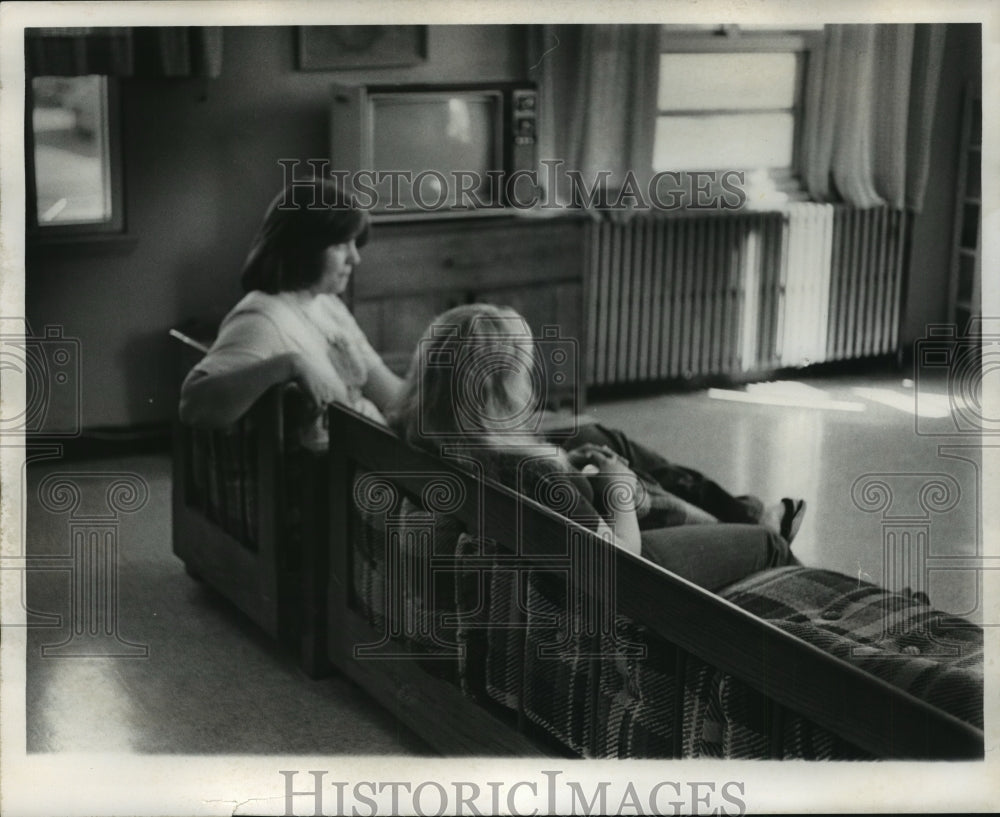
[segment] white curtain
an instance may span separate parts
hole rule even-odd
[[[803,155],[806,186],[813,198],[823,202],[839,197],[857,207],[884,205],[920,211],[927,182],[931,130],[944,42],[944,25],[906,25],[827,25],[818,84],[818,92],[807,98],[804,126]]]
[[[119,27],[115,28],[37,28],[25,30],[25,53],[28,76],[74,76],[97,74],[124,77],[219,77],[222,69],[223,31],[221,27]]]
[[[580,171],[589,188],[603,171],[607,171],[605,187],[612,192],[621,188],[631,170],[644,195],[652,170],[653,138],[655,125],[658,67],[659,27],[655,25],[546,25],[532,27],[529,48],[529,74],[539,87],[539,158],[564,162],[564,168]],[[569,200],[569,187],[563,178],[553,193],[562,204]],[[543,167],[539,174],[544,187],[546,175]]]

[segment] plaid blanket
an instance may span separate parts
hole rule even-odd
[[[184,444],[187,448],[186,503],[196,507],[249,551],[257,552],[260,542],[259,518],[261,479],[258,470],[260,433],[248,415],[231,428],[215,430],[185,428]],[[290,571],[298,570],[305,540],[325,538],[325,517],[323,511],[327,503],[326,468],[322,455],[290,444],[285,450],[281,470],[283,496],[265,498],[274,506],[276,527],[280,532],[278,555],[280,569]]]
[[[189,488],[186,502],[199,506],[209,518],[249,549],[256,550],[258,542],[257,519],[257,453],[255,436],[243,427],[224,430],[187,429],[186,437],[189,455],[187,459],[189,472],[186,482]]]
[[[386,502],[377,508],[355,502],[352,507],[353,585],[356,608],[374,629],[410,649],[425,669],[456,684],[460,683],[459,664],[461,658],[455,623],[451,620],[454,610],[457,542],[462,529],[459,521],[445,514],[426,511],[407,497],[392,490],[385,494]],[[355,480],[355,496],[383,488],[387,485],[375,475],[360,471]]]
[[[726,589],[722,595],[739,606],[790,633],[885,680],[979,728],[983,727],[983,629],[967,620],[933,609],[926,595],[906,590],[900,594],[832,571],[799,567],[787,567],[756,574]]]
[[[466,695],[512,722],[521,723],[532,736],[582,757],[701,757],[758,758],[770,756],[768,703],[754,689],[688,655],[679,660],[677,648],[626,617],[615,614],[609,627],[593,627],[592,614],[569,589],[566,573],[520,566],[498,543],[469,537],[453,518],[425,511],[404,497],[380,512],[355,510],[354,587],[358,606],[375,627],[393,634],[426,656],[456,654],[454,661],[427,661],[424,667],[458,685]],[[726,589],[722,595],[751,613],[978,726],[982,725],[982,631],[971,623],[933,610],[921,594],[897,594],[834,572],[801,567],[785,567],[758,573]],[[865,758],[865,753],[804,718],[788,713],[780,721],[782,757],[808,759]]]

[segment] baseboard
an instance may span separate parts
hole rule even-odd
[[[169,453],[171,446],[171,429],[169,424],[159,423],[138,426],[84,429],[78,436],[66,437],[31,435],[25,440],[29,447],[48,447],[57,446],[61,448],[61,458],[65,460],[75,460],[150,454]]]
[[[698,391],[710,388],[731,388],[752,383],[779,380],[790,380],[820,377],[858,376],[888,374],[900,374],[912,370],[912,362],[908,369],[902,355],[893,354],[815,364],[810,366],[751,371],[736,374],[700,376],[588,387],[587,392],[587,402],[596,402]]]

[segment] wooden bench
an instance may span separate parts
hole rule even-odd
[[[329,659],[341,672],[357,681],[394,714],[444,754],[540,753],[554,751],[551,745],[538,741],[520,701],[506,717],[422,667],[410,639],[393,640],[359,611],[352,579],[357,551],[356,477],[372,472],[415,501],[441,476],[463,487],[455,493],[462,498],[449,510],[467,529],[500,544],[521,569],[555,564],[564,569],[568,540],[580,542],[589,553],[587,569],[576,574],[591,578],[574,589],[599,611],[604,603],[600,570],[611,570],[617,583],[614,614],[625,616],[641,628],[646,642],[672,657],[676,678],[684,677],[686,663],[696,660],[720,670],[764,696],[770,741],[767,756],[782,757],[782,720],[799,715],[875,757],[965,759],[983,756],[983,731],[737,607],[730,602],[617,547],[583,527],[502,486],[480,480],[452,464],[411,449],[385,429],[352,412],[334,406],[330,418],[329,496],[330,532],[327,626]],[[684,704],[681,685],[674,685],[676,699],[662,707],[680,721]],[[398,657],[359,657],[357,647],[378,644]],[[671,755],[683,756],[685,736],[675,727]]]
[[[589,571],[567,591],[595,615],[588,626],[624,616],[667,677],[686,679],[694,666],[715,668],[760,696],[769,757],[786,756],[783,738],[789,718],[804,718],[871,757],[961,759],[983,757],[982,730],[668,572],[605,541],[587,529],[499,485],[479,479],[450,463],[411,449],[384,428],[348,410],[330,408],[330,453],[316,456],[297,447],[288,434],[297,394],[282,386],[269,391],[232,430],[206,431],[177,425],[174,446],[174,551],[190,571],[223,594],[272,636],[292,645],[307,673],[318,678],[333,668],[353,679],[436,749],[449,754],[543,754],[604,756],[606,740],[590,719],[614,657],[598,656],[585,661],[591,700],[580,703],[585,735],[570,746],[540,728],[526,693],[533,681],[525,665],[513,700],[501,705],[435,668],[412,639],[377,626],[360,606],[355,579],[358,543],[357,477],[377,473],[384,486],[417,505],[435,479],[460,487],[447,512],[467,530],[498,544],[493,556],[518,571],[566,572],[567,542],[573,541],[588,555]],[[691,736],[683,734],[684,683],[675,683],[655,709],[672,722],[666,756],[688,756]],[[490,560],[451,555],[454,569],[484,571]],[[603,581],[613,574],[617,591],[611,610]],[[480,670],[481,655],[466,654],[465,670]],[[629,659],[633,674],[644,659]]]

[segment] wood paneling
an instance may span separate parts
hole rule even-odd
[[[390,367],[402,375],[406,371],[416,346],[433,317],[455,306],[480,301],[511,307],[523,315],[540,338],[547,327],[555,327],[555,335],[576,350],[577,362],[569,366],[573,378],[551,383],[550,393],[555,402],[581,401],[584,381],[579,372],[584,358],[583,305],[584,222],[577,219],[528,219],[501,218],[376,225],[371,243],[362,250],[363,260],[353,283],[353,310],[362,329]]]
[[[376,225],[371,241],[363,250],[363,262],[354,285],[354,296],[360,300],[407,294],[419,295],[432,290],[465,291],[500,286],[546,285],[552,282],[580,278],[582,225],[574,220],[504,219],[495,220],[477,219],[398,225],[392,224]]]

